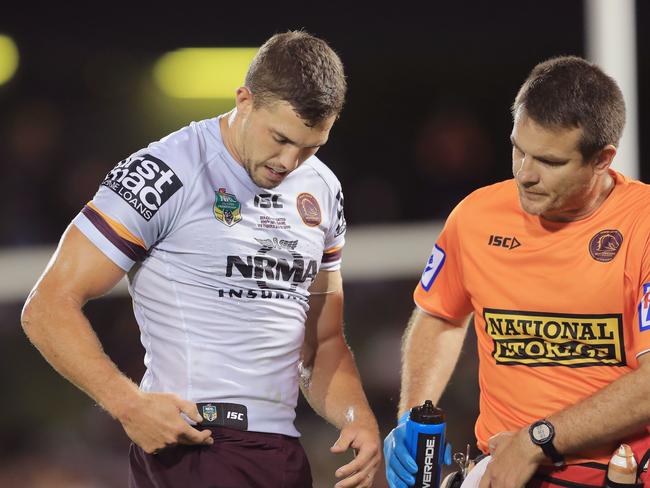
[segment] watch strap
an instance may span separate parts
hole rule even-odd
[[[532,424],[529,429],[529,434],[532,442],[540,447],[545,455],[550,458],[554,466],[563,466],[565,462],[564,456],[558,452],[553,443],[555,436],[555,429],[552,423],[545,419],[541,419]],[[533,429],[538,426],[543,424],[546,425],[550,431],[550,435],[548,439],[542,442],[534,438],[533,433]]]
[[[547,457],[551,459],[553,465],[558,466],[563,466],[565,462],[564,456],[558,452],[553,443],[552,439],[547,442],[540,445],[544,453]]]

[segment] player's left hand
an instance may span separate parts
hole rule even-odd
[[[516,432],[502,432],[489,439],[488,444],[492,460],[488,465],[479,485],[479,488],[502,488],[523,487],[530,480],[540,464],[545,457],[540,448],[531,442],[527,429]]]
[[[353,422],[346,425],[342,430],[338,439],[330,450],[334,453],[342,453],[351,447],[356,453],[355,459],[338,469],[335,474],[337,478],[343,478],[335,486],[335,488],[366,487],[372,487],[375,474],[381,462],[380,440],[377,425],[367,425]]]

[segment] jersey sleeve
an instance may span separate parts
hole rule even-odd
[[[344,213],[344,197],[340,185],[338,185],[333,204],[331,207],[330,226],[325,237],[325,244],[323,256],[321,262],[321,270],[332,271],[340,269],[342,258],[342,252],[345,241],[346,223]]]
[[[167,162],[145,150],[137,153],[118,163],[106,176],[94,197],[73,220],[73,224],[110,259],[127,272],[136,262],[144,260],[151,247],[169,232],[180,209],[183,192],[183,183],[177,172],[173,170]]]
[[[432,315],[452,320],[462,319],[468,315],[472,310],[470,298],[463,285],[461,250],[459,236],[459,206],[449,216],[426,264],[420,280],[414,292],[414,301],[419,308]]]

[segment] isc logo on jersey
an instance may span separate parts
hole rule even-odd
[[[116,165],[107,175],[102,184],[119,195],[141,215],[145,220],[149,221],[163,204],[177,191],[183,186],[180,179],[168,165],[161,160],[150,155],[146,154],[141,156],[127,158]]]

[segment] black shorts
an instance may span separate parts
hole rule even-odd
[[[273,434],[242,431],[221,427],[208,427],[213,431],[214,444],[207,446],[188,446],[180,445],[167,448],[154,455],[145,453],[141,448],[132,444],[129,453],[130,463],[129,484],[130,488],[254,488],[299,488],[312,487],[311,470],[305,453],[298,439],[280,434]]]

